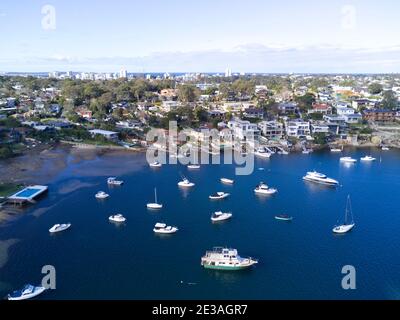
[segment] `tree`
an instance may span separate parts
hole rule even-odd
[[[384,109],[388,109],[392,110],[397,109],[399,105],[399,101],[393,91],[389,90],[390,91],[385,91],[383,95],[383,100],[381,105]]]
[[[185,102],[187,103],[196,101],[199,95],[198,89],[193,85],[183,85],[179,87],[178,94],[178,98],[181,102]]]
[[[377,83],[371,83],[373,84],[369,85],[368,89],[369,93],[374,94],[372,95],[380,94],[383,90],[383,86],[381,84]]]
[[[12,150],[10,146],[0,146],[0,159],[5,159],[10,158],[14,155]]]
[[[314,136],[314,142],[319,145],[325,145],[326,143],[326,134],[324,133],[316,133]]]
[[[295,98],[295,101],[299,104],[299,108],[303,110],[306,110],[311,109],[316,100],[314,95],[310,93],[306,93],[304,96],[300,96]]]

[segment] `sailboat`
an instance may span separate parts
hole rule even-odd
[[[355,225],[353,216],[352,212],[350,196],[348,196],[345,214],[345,218],[344,223],[345,224],[336,226],[335,227],[333,230],[333,232],[339,234],[343,234],[349,232]]]
[[[148,203],[147,206],[148,209],[162,209],[163,205],[162,204],[158,204],[157,199],[157,192],[156,188],[154,189],[155,195],[155,203]]]

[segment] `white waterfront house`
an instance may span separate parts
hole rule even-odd
[[[313,134],[318,133],[324,133],[326,134],[330,132],[330,128],[329,127],[326,123],[322,122],[312,122],[310,126]]]
[[[263,121],[259,123],[258,122],[258,127],[261,131],[263,136],[264,136],[269,139],[280,139],[283,137],[284,133],[284,127],[282,123],[275,120],[271,121]]]
[[[118,139],[118,133],[116,132],[104,130],[99,129],[89,130],[90,133],[93,137],[97,135],[101,135],[102,136],[108,140],[113,141],[117,141]]]
[[[297,120],[290,120],[285,122],[285,127],[287,136],[289,137],[304,138],[310,135],[311,133],[310,123],[308,121],[304,121],[299,119]]]
[[[233,135],[238,139],[242,140],[246,140],[246,139],[249,135],[253,134],[256,141],[260,137],[260,132],[257,126],[257,124],[253,124],[248,121],[241,120],[239,119],[234,119],[236,120],[229,121],[228,124],[228,128],[232,130]]]

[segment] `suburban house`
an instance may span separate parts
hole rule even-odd
[[[288,137],[305,138],[305,137],[310,135],[311,133],[310,123],[308,121],[304,121],[299,119],[300,120],[290,120],[285,122],[286,133]]]
[[[360,108],[364,108],[371,109],[376,107],[377,102],[369,99],[357,99],[352,102],[352,107],[356,110],[360,110]]]
[[[88,109],[85,107],[81,107],[76,109],[76,113],[81,117],[85,119],[91,119],[93,115],[92,111]]]
[[[391,122],[395,121],[396,117],[396,111],[389,110],[383,109],[375,109],[371,110],[365,110],[363,113],[363,119],[367,121],[386,122]]]
[[[90,133],[93,137],[97,135],[98,135],[102,136],[108,140],[113,141],[117,141],[118,139],[118,133],[116,132],[104,130],[96,129],[88,131],[90,132]]]
[[[315,103],[314,103],[312,107],[312,109],[308,110],[308,114],[318,113],[325,114],[330,114],[332,111],[332,107],[327,104]]]
[[[253,134],[255,139],[258,139],[260,132],[256,124],[253,124],[248,121],[240,120],[241,119],[236,119],[228,122],[228,128],[232,130],[234,136],[239,139],[242,140],[246,140],[247,136]]]
[[[284,114],[288,114],[295,113],[298,109],[298,107],[296,103],[288,102],[284,103],[280,103],[278,106],[278,110],[282,113]]]
[[[168,101],[162,101],[162,105],[161,107],[162,111],[167,112],[171,112],[173,110],[177,109],[179,106],[179,102],[175,101],[166,100]]]
[[[322,133],[326,134],[330,133],[330,128],[326,123],[319,121],[317,122],[312,122],[310,126],[311,130],[312,133],[314,134],[318,133]]]
[[[252,108],[250,107],[244,111],[244,115],[246,118],[263,119],[264,117],[264,113],[263,109],[259,108]]]
[[[362,120],[362,115],[354,111],[356,110],[350,107],[338,107],[336,108],[337,112],[337,115],[342,117],[344,118],[346,123],[350,124],[355,123],[357,123]]]
[[[176,89],[164,89],[160,91],[160,96],[164,98],[169,100],[172,99],[176,98],[178,95],[178,90]]]
[[[284,133],[284,128],[283,124],[275,120],[273,121],[263,121],[259,123],[258,122],[258,127],[261,131],[263,136],[264,136],[269,139],[280,139],[283,137]]]

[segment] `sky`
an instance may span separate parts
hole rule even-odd
[[[46,0],[0,0],[0,72],[92,71],[97,72],[117,72],[123,68],[131,72],[224,72],[228,67],[234,72],[259,73],[385,73],[400,72],[400,18],[400,1],[396,0],[300,0],[167,0],[100,0]]]

